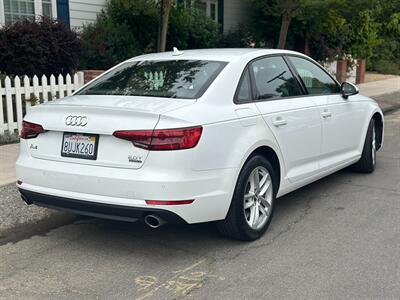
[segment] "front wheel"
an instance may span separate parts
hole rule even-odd
[[[242,240],[254,240],[259,238],[267,229],[270,223],[273,214],[276,192],[275,190],[277,181],[272,166],[266,158],[259,155],[255,155],[248,160],[241,171],[237,182],[229,211],[225,220],[219,222],[218,227],[221,233],[227,236]]]
[[[369,124],[367,133],[364,144],[362,155],[359,161],[355,164],[351,166],[352,170],[359,172],[366,173],[371,173],[375,170],[376,162],[376,151],[377,153],[376,144],[377,146],[376,139],[376,131],[375,120],[372,118]]]

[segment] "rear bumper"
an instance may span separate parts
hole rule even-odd
[[[60,210],[76,214],[109,219],[132,222],[143,220],[146,215],[152,214],[157,215],[168,223],[177,224],[181,224],[186,223],[183,219],[176,214],[169,211],[158,209],[133,207],[85,201],[61,197],[38,193],[26,190],[20,188],[19,190],[22,198],[27,204],[33,204],[54,209]]]
[[[61,209],[75,209],[78,214],[95,215],[99,203],[101,207],[112,207],[129,211],[131,215],[118,214],[128,218],[138,218],[132,211],[161,211],[174,214],[189,224],[219,220],[224,219],[229,208],[238,170],[234,168],[202,171],[193,171],[188,168],[177,169],[179,168],[164,169],[155,167],[149,165],[138,170],[84,165],[73,163],[36,159],[22,152],[16,164],[17,177],[22,183],[18,186],[28,199],[35,195],[33,202],[37,204],[50,206]],[[177,200],[194,200],[192,204],[182,205],[147,205],[146,200],[172,201]],[[86,208],[76,207],[61,207],[48,199],[69,199],[69,203],[75,200],[83,203]],[[37,194],[46,196],[41,198]],[[139,218],[143,215],[139,213]]]

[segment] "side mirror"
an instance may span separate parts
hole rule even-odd
[[[351,83],[347,82],[343,82],[341,85],[341,92],[342,96],[344,99],[348,99],[350,96],[355,95],[359,93],[359,90],[357,86]]]

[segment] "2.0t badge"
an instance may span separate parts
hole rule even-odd
[[[142,163],[142,156],[138,156],[130,155],[128,157],[128,161],[131,162],[138,163]]]

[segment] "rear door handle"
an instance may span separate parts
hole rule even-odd
[[[287,121],[284,119],[280,117],[278,117],[273,120],[273,124],[276,128],[277,127],[283,126],[287,124]]]
[[[324,110],[321,115],[322,115],[323,118],[327,118],[332,117],[332,113],[330,111],[326,110]]]

